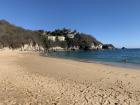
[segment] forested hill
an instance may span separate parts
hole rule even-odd
[[[0,20],[0,39],[1,47],[6,47],[15,48],[19,48],[25,44],[29,44],[31,40],[32,41],[35,43],[40,43],[39,35],[34,32],[35,31],[27,30],[22,28],[9,23],[10,22],[8,22],[4,20]]]
[[[28,30],[21,27],[16,26],[4,20],[0,20],[0,47],[8,47],[13,49],[18,48],[20,48],[26,44],[30,44],[31,42],[35,45],[37,44],[44,47],[46,49],[50,48],[51,47],[59,46],[65,48],[67,48],[75,46],[79,46],[80,50],[81,49],[89,48],[93,42],[96,45],[102,44],[102,43],[92,36],[87,34],[76,32],[78,31],[72,31],[69,29],[63,28],[65,29],[58,29],[54,31],[50,31],[36,30]],[[47,38],[48,35],[57,36],[61,35],[65,36],[66,40],[63,42],[50,42]],[[70,33],[68,32],[75,33],[75,37],[72,39],[67,38],[67,34]],[[46,33],[45,36],[43,35],[44,31]]]

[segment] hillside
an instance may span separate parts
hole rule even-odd
[[[44,47],[44,49],[49,49],[51,47],[59,46],[66,49],[67,48],[69,48],[77,46],[80,48],[78,49],[90,49],[92,44],[94,44],[96,48],[97,47],[100,45],[104,45],[94,37],[91,35],[86,34],[78,32],[75,30],[72,31],[72,30],[64,28],[65,29],[59,29],[52,31],[36,30],[34,31],[25,29],[21,27],[16,26],[10,23],[5,20],[0,20],[0,48],[7,47],[14,49],[23,47],[25,44],[29,44],[32,43],[34,47],[36,44]],[[48,35],[57,36],[61,36],[61,35],[65,37],[65,41],[61,42],[57,40],[58,41],[53,42],[47,39],[48,37]],[[73,38],[68,38],[68,35],[69,33],[74,34],[75,37]],[[46,34],[47,35],[43,35],[44,31]]]
[[[27,30],[22,28],[9,23],[10,22],[8,22],[4,20],[0,20],[0,39],[1,47],[17,48],[19,48],[23,46],[24,44],[28,44],[32,41],[34,43],[40,43],[39,36],[34,32],[30,30]]]

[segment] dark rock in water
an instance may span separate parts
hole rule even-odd
[[[128,48],[122,47],[122,50],[124,50]]]
[[[102,48],[105,49],[115,49],[115,47],[111,44],[104,44]]]

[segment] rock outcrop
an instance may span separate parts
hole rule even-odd
[[[105,44],[101,47],[104,49],[115,49],[115,47],[111,44]]]

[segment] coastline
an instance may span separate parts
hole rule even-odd
[[[48,56],[42,55],[40,56],[51,58],[55,58],[69,60],[81,62],[90,63],[100,64],[105,65],[118,67],[123,68],[129,68],[127,69],[131,68],[130,69],[140,70],[140,65],[138,64],[125,63],[115,62],[108,62],[102,61],[92,60],[84,59],[80,59],[74,58],[76,59],[71,58],[67,58],[55,56]]]
[[[120,50],[112,50],[96,51],[82,51],[74,52],[76,51],[72,52],[56,52],[48,53],[48,56],[61,58],[74,60],[86,62],[91,63],[89,62],[97,63],[106,64],[104,65],[118,66],[128,68],[136,69],[140,69],[140,65],[139,52],[140,50],[139,49],[135,50],[135,49],[122,50],[118,49]]]
[[[108,65],[99,64],[82,62],[71,60],[57,58],[45,57],[39,55],[38,53],[30,52],[25,53],[21,52],[13,52],[15,51],[8,52],[6,53],[0,52],[0,58],[1,56],[0,62],[1,66],[0,67],[0,84],[1,82],[0,89],[0,104],[6,104],[10,105],[15,104],[29,104],[33,105],[37,104],[46,105],[101,105],[138,105],[140,102],[140,71],[135,69],[127,68],[115,67]]]

